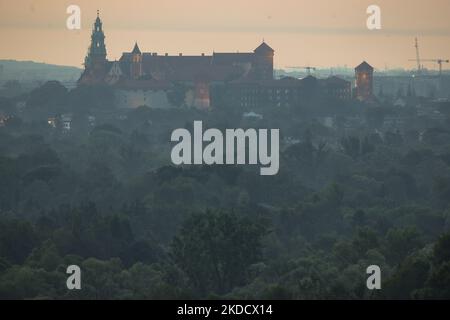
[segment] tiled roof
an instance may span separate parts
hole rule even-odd
[[[215,64],[236,64],[247,63],[251,63],[253,62],[254,54],[252,53],[214,53],[212,59],[212,63]]]
[[[341,78],[340,78],[336,76],[332,76],[323,80],[324,81],[325,81],[327,85],[350,85],[350,82]]]
[[[138,46],[137,42],[136,42],[134,47],[131,53],[134,54],[141,54],[141,52]]]
[[[362,62],[362,63],[355,68],[355,70],[373,70],[374,68],[365,61]]]
[[[257,47],[254,51],[255,53],[262,52],[274,52],[274,50],[268,45],[263,41],[262,44]]]

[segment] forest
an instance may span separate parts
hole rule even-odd
[[[418,117],[413,107],[400,109],[387,102],[369,105],[354,101],[340,101],[318,97],[306,99],[298,105],[287,108],[263,106],[256,111],[261,117],[243,117],[244,110],[227,104],[208,111],[183,108],[154,109],[144,106],[131,110],[115,110],[112,106],[113,95],[110,89],[80,87],[70,91],[54,80],[21,96],[0,98],[0,295],[0,299],[450,299],[450,145],[449,112],[444,126]],[[177,128],[192,130],[193,121],[202,121],[204,128],[280,129],[279,173],[272,176],[260,176],[258,165],[173,165],[170,159],[172,131]],[[82,290],[67,290],[66,267],[77,264],[82,271]],[[381,266],[382,290],[368,290],[366,268],[371,265]],[[383,132],[379,128],[382,120],[392,114],[404,116],[409,125]],[[66,113],[73,115],[70,131],[50,124],[49,118]],[[365,123],[346,130],[345,120],[357,116]],[[327,116],[337,119],[333,129],[317,120]]]

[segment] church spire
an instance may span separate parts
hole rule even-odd
[[[135,45],[131,53],[134,54],[141,54],[141,52],[137,43],[136,41],[135,44]]]
[[[97,10],[97,17],[93,26],[93,29],[91,37],[91,42],[89,50],[85,60],[85,65],[89,66],[91,64],[95,61],[99,62],[106,61],[106,55],[107,55],[105,43],[105,36],[102,27],[102,22],[99,15],[99,10]]]

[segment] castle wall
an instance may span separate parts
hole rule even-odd
[[[137,108],[141,106],[147,106],[151,108],[161,108],[165,109],[175,107],[170,104],[167,96],[166,91],[162,90],[131,90],[115,89],[115,105],[120,108]]]

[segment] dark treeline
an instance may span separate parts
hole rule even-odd
[[[263,108],[255,110],[262,118],[243,116],[244,110],[225,105],[209,112],[182,108],[161,111],[143,106],[134,110],[116,110],[112,108],[112,93],[106,88],[78,88],[70,91],[53,81],[24,96],[0,99],[1,124],[0,131],[0,299],[186,299],[195,298],[273,299],[379,299],[450,298],[450,140],[449,119],[443,127],[414,114],[413,107],[400,109],[385,101],[376,106],[312,98],[290,108]],[[217,128],[279,128],[281,136],[280,171],[276,176],[259,176],[259,166],[172,166],[170,160],[170,133],[177,128],[191,128],[194,120],[202,120],[205,126]],[[66,267],[72,264],[80,265],[82,272],[82,290],[68,291],[66,285]],[[371,291],[366,288],[366,267],[379,264],[382,271],[382,290]],[[378,130],[385,119],[394,114],[408,120],[408,129]],[[71,112],[70,131],[47,119]],[[331,115],[336,123],[333,128],[323,125],[320,119]],[[347,120],[356,117],[365,121],[348,129]]]

